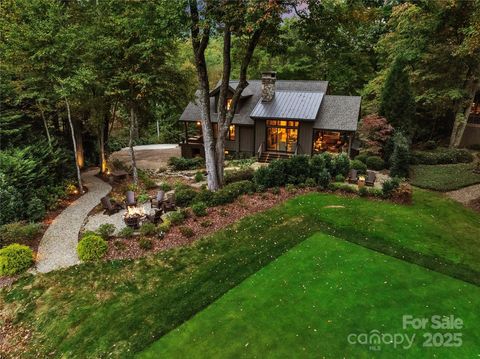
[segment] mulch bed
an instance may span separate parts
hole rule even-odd
[[[478,198],[473,200],[468,203],[467,207],[468,207],[478,212],[480,212],[480,197]]]
[[[207,235],[217,231],[249,215],[266,210],[295,196],[313,191],[315,189],[299,189],[293,192],[289,192],[282,188],[278,194],[267,192],[261,194],[257,193],[250,195],[244,195],[240,197],[233,203],[217,207],[209,208],[207,216],[201,217],[196,217],[192,214],[182,225],[173,226],[163,239],[152,237],[153,247],[151,250],[143,250],[139,247],[138,242],[134,237],[127,239],[118,238],[110,240],[108,252],[105,259],[107,260],[140,258],[148,254],[190,244]],[[194,235],[188,238],[181,234],[179,227],[186,226],[193,229]],[[118,249],[115,245],[116,241],[123,242],[122,249]],[[205,221],[209,221],[212,225],[205,227],[200,224]]]

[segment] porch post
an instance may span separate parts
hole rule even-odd
[[[188,143],[188,125],[186,121],[184,121],[184,125],[185,137],[185,143]]]
[[[349,134],[348,152],[348,157],[351,158],[351,153],[352,139],[353,135],[351,134]]]

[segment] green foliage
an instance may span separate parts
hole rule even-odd
[[[44,202],[38,198],[34,196],[35,197],[32,197],[28,203],[26,214],[26,217],[32,221],[39,221],[44,218],[46,212]]]
[[[289,160],[285,162],[285,168],[287,176],[287,182],[294,184],[304,183],[307,178],[310,177],[309,168],[309,157],[304,155],[300,155],[296,156],[292,156]]]
[[[198,202],[192,205],[192,210],[194,214],[198,217],[206,216],[207,214],[207,207],[205,203],[201,202]]]
[[[164,220],[163,222],[158,225],[157,226],[157,230],[160,234],[160,232],[167,233],[170,229],[171,225],[171,221],[169,220]]]
[[[330,182],[331,178],[331,176],[327,169],[326,168],[318,175],[317,182],[319,187],[323,189],[326,189],[328,186]]]
[[[123,241],[119,240],[117,240],[113,242],[114,246],[117,250],[118,250],[122,251],[126,249],[126,245]]]
[[[145,171],[141,170],[137,170],[139,179],[143,182],[143,183],[146,189],[153,189],[157,187],[157,186],[154,180],[152,180],[148,174]]]
[[[204,164],[204,159],[200,157],[190,158],[176,157],[172,157],[168,160],[168,164],[175,170],[191,170],[200,168],[204,167],[205,163]]]
[[[193,237],[195,233],[194,232],[192,228],[185,226],[180,226],[179,229],[180,232],[184,237],[189,238]]]
[[[367,187],[363,186],[358,189],[358,193],[360,197],[366,197],[369,193],[369,192]]]
[[[390,171],[390,175],[394,177],[408,177],[409,171],[410,154],[408,141],[404,135],[400,132],[397,132],[394,136],[394,150],[392,155],[390,159],[391,165]]]
[[[473,155],[469,151],[464,149],[446,148],[438,148],[433,151],[412,151],[410,158],[410,163],[415,164],[435,165],[440,164],[468,163],[473,162]]]
[[[196,173],[194,177],[195,182],[201,182],[205,180],[205,178],[204,174],[200,171],[196,172]]]
[[[227,184],[244,180],[248,180],[252,181],[254,177],[254,173],[255,173],[254,169],[250,167],[245,167],[247,168],[236,169],[238,170],[225,171],[224,177],[224,181],[226,185]]]
[[[151,197],[147,194],[145,193],[141,193],[143,194],[138,195],[137,199],[138,203],[142,204],[148,202],[150,198]]]
[[[215,193],[205,188],[204,188],[197,192],[194,202],[202,202],[206,204],[210,204],[213,200],[214,194]]]
[[[108,248],[108,244],[103,238],[98,235],[92,234],[85,234],[77,245],[77,251],[79,258],[83,261],[97,261],[103,258],[107,252]]]
[[[0,276],[13,275],[24,271],[32,265],[33,261],[33,251],[27,246],[14,243],[0,249]]]
[[[0,226],[0,248],[9,244],[16,242],[20,242],[24,243],[33,240],[40,232],[43,227],[39,224],[34,223],[16,222],[11,223]]]
[[[383,197],[388,198],[390,198],[395,190],[399,187],[400,183],[400,179],[396,177],[383,181],[382,188]]]
[[[352,160],[350,166],[352,169],[356,169],[360,174],[366,174],[367,169],[367,165],[364,163],[356,159],[354,160]]]
[[[154,235],[157,231],[157,229],[156,225],[150,222],[145,222],[147,223],[143,223],[140,228],[140,234],[143,236],[149,236]]]
[[[116,229],[114,224],[106,223],[101,225],[100,225],[96,232],[99,236],[105,240],[107,240],[112,236]]]
[[[306,187],[315,187],[316,185],[316,180],[310,177],[306,179],[305,184]]]
[[[367,153],[363,153],[358,155],[354,158],[355,160],[363,162],[365,165],[368,157],[369,157]]]
[[[209,220],[205,220],[201,222],[200,221],[200,225],[205,228],[209,227],[213,225],[213,222]]]
[[[334,182],[329,184],[328,189],[332,190],[333,191],[339,191],[349,193],[358,193],[358,187],[355,185],[350,184],[346,183]]]
[[[166,182],[162,182],[159,186],[159,189],[165,191],[163,192],[167,192],[171,190],[172,190],[172,186]]]
[[[335,165],[335,171],[329,173],[333,176],[335,176],[339,174],[345,176],[347,176],[348,173],[350,168],[350,161],[347,155],[345,154],[340,154],[334,159]]]
[[[141,237],[138,241],[139,245],[139,247],[143,250],[151,250],[153,247],[153,243],[151,239]]]
[[[118,235],[119,237],[130,238],[132,237],[134,233],[134,229],[132,227],[126,226],[119,231]]]
[[[197,195],[197,193],[193,188],[186,186],[188,187],[179,187],[181,188],[175,190],[175,199],[176,205],[180,206],[181,207],[186,207],[190,205],[193,201]]]
[[[475,164],[473,163],[464,164],[463,162],[458,164],[440,165],[421,165],[411,166],[411,184],[415,186],[437,191],[451,191],[475,184],[480,183],[480,174],[474,173]]]
[[[185,219],[186,218],[184,213],[180,211],[174,211],[168,213],[168,218],[171,224],[176,225],[183,223]]]
[[[245,180],[245,181],[234,182],[227,185],[214,193],[211,202],[208,204],[214,206],[221,205],[233,202],[238,196],[245,194],[250,194],[255,192],[255,186],[253,182]]]
[[[345,182],[345,176],[344,176],[340,174],[339,174],[335,176],[335,182]]]
[[[382,158],[381,158],[378,156],[371,156],[367,158],[366,162],[367,168],[375,170],[381,170],[385,168],[385,163]]]
[[[290,193],[291,193],[295,192],[297,188],[296,187],[294,184],[288,183],[287,183],[285,187],[285,190]]]

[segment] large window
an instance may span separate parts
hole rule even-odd
[[[268,151],[287,152],[293,153],[295,151],[298,139],[298,134],[299,122],[297,121],[271,120],[267,120],[266,123],[267,128],[266,131],[266,137],[267,149]]]
[[[313,152],[317,154],[319,153],[326,152],[337,153],[348,152],[348,136],[340,132],[330,131],[325,131],[317,130],[314,132],[313,147]]]
[[[227,140],[234,141],[235,141],[235,125],[230,125],[229,128],[227,136]]]

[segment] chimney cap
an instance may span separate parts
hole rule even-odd
[[[276,72],[274,71],[263,71],[261,74],[263,79],[263,77],[277,78],[276,77]]]

